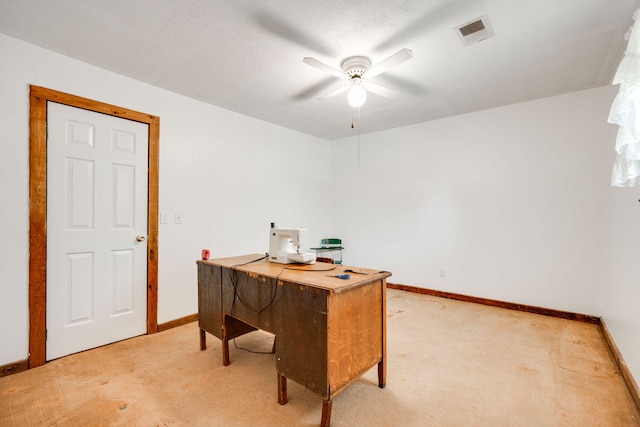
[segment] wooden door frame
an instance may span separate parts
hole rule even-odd
[[[41,87],[30,85],[29,144],[29,165],[30,171],[29,190],[30,212],[29,247],[29,368],[45,365],[46,359],[46,317],[47,233],[47,102],[49,101],[125,119],[148,124],[148,231],[147,276],[147,334],[158,332],[157,317],[158,289],[158,209],[159,139],[159,117]]]

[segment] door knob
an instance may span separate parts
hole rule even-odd
[[[147,238],[143,235],[137,235],[136,238],[137,241],[140,242],[144,241]]]

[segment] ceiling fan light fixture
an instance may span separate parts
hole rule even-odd
[[[365,102],[367,97],[367,93],[361,83],[361,79],[352,78],[352,83],[348,93],[348,100],[349,104],[353,107],[358,107],[362,106]]]
[[[372,66],[369,58],[362,56],[354,56],[346,58],[342,63],[342,71],[332,67],[312,57],[304,57],[303,62],[313,67],[339,78],[345,78],[349,81],[345,85],[318,98],[319,100],[329,98],[348,91],[347,97],[350,105],[356,108],[362,106],[366,101],[368,90],[383,97],[391,97],[387,95],[392,91],[380,86],[368,82],[366,90],[362,83],[364,78],[374,77],[385,72],[389,69],[398,65],[414,57],[413,52],[409,49],[403,48],[380,62]]]

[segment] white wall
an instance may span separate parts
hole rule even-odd
[[[599,296],[604,195],[609,179],[609,171],[603,160],[603,147],[612,147],[616,129],[605,122],[613,94],[610,88],[600,88],[360,136],[360,168],[357,164],[357,137],[333,142],[332,156],[333,174],[339,184],[333,200],[334,230],[345,240],[344,262],[392,271],[391,282],[586,314],[601,315]],[[440,277],[440,269],[444,269],[446,276]]]
[[[603,317],[613,337],[637,383],[640,384],[640,259],[640,192],[638,188],[618,188],[610,187],[607,193],[604,234],[605,259],[601,292],[603,304]],[[613,165],[614,151],[612,145],[605,157],[609,166]]]
[[[333,174],[337,183],[332,205],[334,231],[345,240],[344,262],[392,271],[391,282],[581,313],[602,316],[637,382],[640,378],[640,290],[638,275],[640,244],[640,195],[637,189],[609,187],[617,127],[605,122],[617,88],[609,86],[361,136],[358,168],[358,141],[356,137],[333,142],[332,156]],[[440,277],[440,269],[446,269],[446,277]]]
[[[324,178],[329,157],[328,142],[205,104],[71,59],[6,36],[0,35],[0,259],[0,365],[26,359],[28,352],[28,110],[29,83],[160,116],[160,211],[170,214],[171,222],[159,228],[159,308],[158,319],[161,323],[197,312],[196,263],[202,248],[211,248],[215,257],[267,251],[269,222],[274,221],[281,225],[302,225],[310,228],[310,238],[316,241],[329,232],[329,199]],[[178,226],[172,222],[175,212],[183,213],[184,223]]]

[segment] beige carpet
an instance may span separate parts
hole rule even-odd
[[[333,405],[331,426],[640,426],[640,415],[609,353],[598,327],[593,325],[388,289],[388,376],[386,389],[377,388],[377,369],[373,369],[336,398]],[[321,398],[289,380],[289,404],[282,406],[277,403],[277,386],[274,356],[250,353],[230,347],[232,365],[222,367],[220,341],[208,334],[208,350],[200,352],[197,322],[150,336],[144,336],[59,359],[41,367],[0,379],[0,426],[90,426],[314,426],[320,423]],[[260,351],[270,351],[273,337],[260,331],[237,339],[237,345]]]

